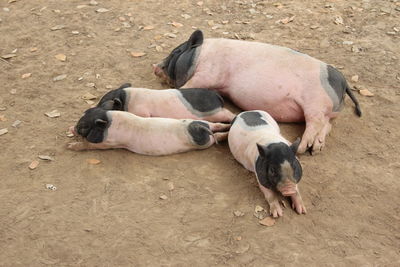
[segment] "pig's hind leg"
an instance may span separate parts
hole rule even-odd
[[[304,114],[305,114],[306,128],[304,133],[300,144],[298,149],[298,153],[304,153],[308,148],[312,149],[312,152],[319,152],[325,144],[325,135],[330,131],[329,117],[324,114],[326,113],[320,112],[309,112],[308,114],[305,109]]]

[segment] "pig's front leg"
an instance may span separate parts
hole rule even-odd
[[[306,209],[305,207],[299,191],[300,190],[296,189],[296,194],[292,195],[291,198],[292,204],[292,208],[299,214],[306,214]]]
[[[269,205],[270,211],[270,215],[271,215],[275,218],[282,216],[283,216],[283,212],[281,204],[280,205],[281,198],[277,193],[259,184],[259,186],[265,197]]]
[[[112,147],[103,143],[92,143],[85,141],[81,141],[83,142],[73,142],[68,144],[67,147],[68,149],[76,151],[88,150],[97,149],[108,149],[112,148]]]

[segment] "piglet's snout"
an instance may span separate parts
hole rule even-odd
[[[283,183],[278,184],[277,188],[279,192],[281,192],[283,196],[290,196],[296,194],[297,190],[297,184],[292,181],[288,179],[282,182]]]

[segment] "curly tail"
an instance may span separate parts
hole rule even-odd
[[[355,105],[355,110],[356,114],[360,117],[362,116],[362,112],[358,101],[356,97],[354,95],[349,87],[350,86],[346,86],[346,92],[354,103]]]

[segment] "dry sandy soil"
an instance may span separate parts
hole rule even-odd
[[[0,136],[0,266],[207,266],[211,265],[246,266],[400,266],[400,161],[399,157],[400,67],[400,1],[281,1],[277,4],[273,1],[203,1],[202,6],[195,1],[100,1],[95,7],[83,0],[14,1],[0,0],[0,56],[14,52],[15,57],[0,61],[0,129],[7,128],[9,132]],[[252,174],[239,165],[230,154],[226,143],[205,150],[164,157],[148,157],[121,150],[74,152],[66,150],[66,144],[74,140],[66,136],[66,129],[75,122],[90,105],[81,98],[86,92],[101,97],[110,87],[115,88],[125,82],[149,88],[165,88],[152,73],[151,64],[160,61],[175,46],[188,38],[194,27],[202,29],[207,37],[242,38],[287,46],[306,53],[338,67],[350,81],[353,75],[359,75],[359,81],[350,84],[368,88],[375,96],[366,97],[356,93],[363,109],[363,118],[356,117],[350,100],[346,98],[346,107],[335,121],[325,149],[321,154],[299,156],[305,172],[300,187],[309,214],[300,216],[289,208],[273,227],[261,226],[253,213],[257,204],[269,210]],[[286,124],[282,126],[285,136],[292,140],[303,132],[303,125]],[[49,118],[43,114],[56,108],[62,115],[57,118]],[[38,160],[38,155],[50,155],[55,161]],[[40,161],[38,167],[31,171],[28,167],[33,160]],[[92,157],[102,162],[94,166],[86,161]],[[130,52],[145,52],[144,56],[133,58]],[[64,80],[53,81],[54,76],[67,74]],[[66,62],[55,58],[57,54],[66,54]],[[53,191],[46,188],[46,184],[54,184],[58,189]],[[233,211],[241,211],[245,216],[235,217]],[[11,126],[17,119],[23,122],[17,127]],[[103,13],[96,12],[100,7],[110,10]],[[163,194],[169,196],[165,201],[158,197]],[[294,16],[293,21],[278,21]],[[175,190],[169,191],[170,182]]]

